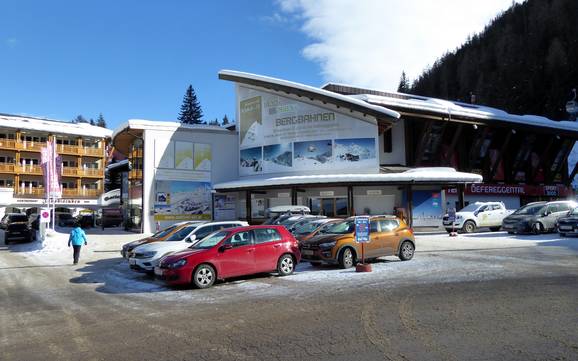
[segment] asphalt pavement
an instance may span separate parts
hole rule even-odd
[[[578,239],[559,239],[554,235],[516,238],[502,233],[481,233],[451,239],[445,235],[417,237],[418,251],[412,261],[402,262],[393,257],[374,262],[372,274],[361,274],[328,266],[317,269],[302,263],[294,276],[280,278],[273,275],[260,275],[231,280],[207,290],[184,288],[173,289],[143,275],[130,271],[115,248],[131,236],[94,235],[79,266],[71,266],[66,248],[45,254],[31,252],[31,248],[0,245],[0,360],[376,360],[578,360]]]

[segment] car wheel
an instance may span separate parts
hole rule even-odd
[[[347,247],[341,251],[338,259],[339,263],[339,266],[344,269],[345,269],[349,268],[353,266],[355,262],[355,257],[351,248]]]
[[[277,271],[280,276],[285,276],[289,275],[293,273],[295,268],[295,264],[294,260],[292,256],[288,254],[285,254],[279,258],[277,266]]]
[[[311,266],[316,267],[321,267],[322,265],[322,263],[320,262],[310,262]]]
[[[566,233],[560,233],[560,235],[559,233],[560,237],[565,237],[566,235]]]
[[[462,231],[465,233],[472,233],[476,230],[476,226],[474,222],[470,221],[466,221],[463,227],[462,226]]]
[[[515,234],[513,233],[515,232],[511,231],[506,232],[509,234]]]
[[[447,234],[448,232],[449,234],[455,231],[451,229],[447,229],[446,227]]]
[[[497,227],[490,227],[490,231],[495,232],[500,231],[501,226],[500,228],[499,226]]]
[[[543,232],[543,226],[538,222],[537,222],[532,225],[532,232],[537,235]]]
[[[196,268],[193,274],[193,283],[196,288],[203,289],[211,287],[214,283],[216,279],[216,273],[213,267],[207,264],[202,264]]]
[[[400,248],[399,257],[402,261],[406,261],[412,259],[415,251],[415,247],[414,246],[411,242],[407,241],[403,242]]]

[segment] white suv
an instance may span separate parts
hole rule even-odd
[[[242,221],[224,221],[222,222],[195,222],[188,225],[179,230],[162,242],[153,242],[136,247],[129,255],[129,262],[130,268],[138,271],[150,273],[154,273],[154,267],[158,265],[160,259],[166,255],[187,249],[188,247],[212,233],[221,229],[245,226],[249,223]]]

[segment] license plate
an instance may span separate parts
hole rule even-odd
[[[19,232],[11,232],[11,234],[18,235],[21,233]]]
[[[314,253],[314,251],[312,250],[303,250],[302,253],[302,255],[313,255]]]
[[[132,265],[136,265],[136,259],[132,258],[129,259],[129,264]]]
[[[155,275],[160,276],[164,275],[163,274],[163,270],[158,267],[155,267],[154,270]]]
[[[562,230],[572,230],[572,227],[564,226],[560,226],[559,229]]]

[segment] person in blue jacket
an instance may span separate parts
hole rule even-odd
[[[79,259],[80,251],[83,244],[87,246],[87,240],[85,232],[81,229],[80,225],[77,221],[71,231],[69,236],[68,247],[72,245],[73,249],[73,264],[77,264]]]

